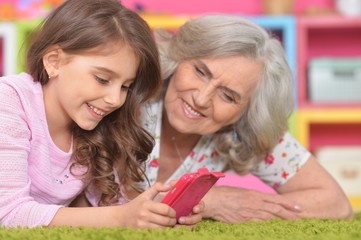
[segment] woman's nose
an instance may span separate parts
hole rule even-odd
[[[207,107],[211,102],[215,92],[215,87],[210,83],[200,86],[198,90],[194,92],[193,96],[194,104],[198,107]]]

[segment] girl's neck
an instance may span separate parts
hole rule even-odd
[[[72,135],[72,121],[69,121],[65,115],[62,109],[61,110],[57,102],[55,93],[52,90],[51,81],[49,83],[43,86],[43,95],[45,111],[46,119],[48,127],[49,133],[55,145],[62,151],[67,152],[70,150]]]

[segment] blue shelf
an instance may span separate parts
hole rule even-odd
[[[257,24],[267,29],[274,30],[282,30],[282,38],[283,44],[285,48],[287,56],[291,68],[296,74],[296,48],[297,44],[296,31],[296,19],[292,16],[287,15],[285,16],[269,16],[251,17],[247,17],[251,20]]]
[[[297,54],[296,56],[297,50],[296,21],[295,17],[290,15],[272,16],[263,15],[261,16],[244,16],[246,17],[264,28],[273,31],[281,31],[282,37],[282,42],[285,49],[287,58],[290,66],[294,74],[294,95],[295,109],[297,109],[297,87],[298,86],[297,81]]]

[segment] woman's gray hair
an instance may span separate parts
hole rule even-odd
[[[227,15],[208,15],[191,20],[184,24],[176,33],[168,32],[162,29],[156,29],[155,34],[160,52],[161,60],[162,78],[168,81],[176,69],[179,63],[185,60],[204,58],[214,58],[226,56],[240,56],[255,60],[263,63],[263,70],[259,83],[251,97],[249,105],[244,111],[239,119],[233,126],[229,126],[218,131],[214,137],[217,149],[221,156],[229,159],[230,167],[240,174],[246,174],[268,154],[270,154],[275,146],[288,129],[288,119],[293,112],[292,73],[286,59],[284,50],[280,42],[264,29],[251,21],[242,17]],[[169,85],[165,82],[165,88]]]

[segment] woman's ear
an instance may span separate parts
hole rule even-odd
[[[60,58],[61,52],[62,50],[58,47],[52,47],[43,57],[43,64],[46,71],[48,75],[49,79],[52,78],[57,77],[58,75],[59,68],[60,64]]]

